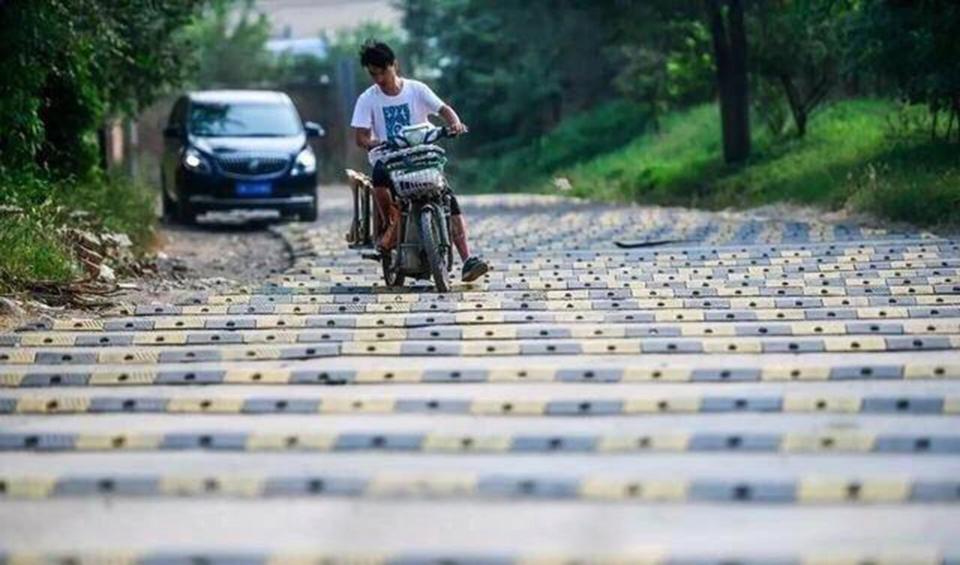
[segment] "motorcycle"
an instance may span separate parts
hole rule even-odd
[[[450,273],[453,263],[453,246],[450,228],[450,209],[451,193],[443,170],[447,160],[445,150],[436,144],[441,139],[456,137],[447,128],[424,124],[403,127],[398,136],[378,147],[382,161],[394,185],[397,203],[401,210],[398,243],[392,250],[364,256],[381,262],[384,281],[388,287],[401,287],[407,277],[433,281],[437,291],[443,293],[450,291]]]

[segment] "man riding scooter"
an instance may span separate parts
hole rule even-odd
[[[357,145],[369,151],[369,159],[373,168],[372,179],[376,212],[381,220],[380,225],[386,226],[377,244],[382,253],[391,250],[397,245],[401,211],[395,200],[393,184],[381,160],[379,149],[385,141],[395,139],[403,127],[426,122],[430,114],[439,114],[447,124],[447,129],[455,135],[468,131],[453,108],[446,104],[424,83],[400,76],[394,52],[386,43],[369,40],[360,48],[360,61],[375,83],[361,94],[357,100],[351,122]],[[465,282],[476,280],[489,270],[488,265],[477,256],[471,255],[467,239],[466,223],[455,196],[451,196],[451,228],[453,242],[463,263],[461,280]]]

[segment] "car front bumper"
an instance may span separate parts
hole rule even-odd
[[[180,169],[178,183],[179,198],[185,199],[196,212],[215,211],[272,209],[278,211],[282,214],[302,212],[314,207],[317,199],[316,174],[294,176],[287,174],[244,181],[227,177],[220,174],[200,174]],[[269,182],[272,187],[270,193],[262,196],[237,196],[237,182]]]
[[[311,208],[314,204],[316,196],[311,194],[284,197],[244,198],[225,198],[206,195],[193,195],[189,197],[189,201],[196,210],[212,211],[244,209],[248,210],[257,209],[269,209],[291,213]]]

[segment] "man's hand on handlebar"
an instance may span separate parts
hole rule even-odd
[[[457,136],[468,132],[468,127],[463,123],[458,121],[447,126],[447,131],[449,135],[453,136]]]

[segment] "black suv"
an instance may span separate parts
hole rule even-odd
[[[193,223],[197,216],[207,211],[243,209],[274,209],[282,215],[295,214],[303,221],[314,221],[317,214],[317,158],[306,139],[325,134],[320,126],[310,122],[303,123],[292,102],[285,93],[266,91],[224,91],[193,92],[183,96],[175,103],[164,131],[165,147],[161,172],[163,212],[165,217],[185,223]]]

